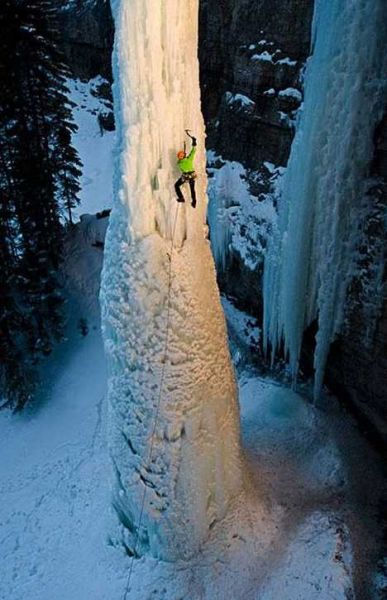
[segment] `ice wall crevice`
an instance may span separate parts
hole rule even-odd
[[[306,66],[304,101],[286,172],[282,178],[277,226],[265,261],[264,282],[264,342],[275,354],[283,341],[285,352],[289,357],[293,378],[297,375],[303,332],[314,319],[319,320],[314,359],[316,398],[321,388],[330,344],[341,329],[344,320],[348,286],[354,274],[356,250],[360,238],[361,222],[365,217],[362,205],[367,190],[370,162],[373,155],[373,137],[375,128],[382,115],[386,92],[383,80],[387,65],[383,44],[386,38],[386,4],[381,0],[371,1],[335,0],[328,3],[320,0],[316,3],[313,27],[313,53]]]
[[[122,527],[125,546],[133,553],[138,533],[137,555],[147,552],[167,560],[186,558],[194,554],[206,539],[212,522],[224,516],[231,501],[242,485],[239,445],[239,414],[236,387],[228,349],[225,325],[209,243],[205,236],[206,187],[203,119],[201,113],[197,53],[198,0],[183,2],[176,0],[133,0],[129,2],[114,0],[113,7],[116,29],[114,61],[115,79],[114,88],[118,137],[115,179],[115,202],[107,234],[101,292],[103,332],[109,368],[109,443],[116,474],[114,486],[114,502]],[[176,169],[176,151],[182,146],[185,128],[190,128],[198,138],[197,208],[176,203],[173,185],[179,175]],[[152,456],[149,460],[155,414],[157,409],[163,370],[164,376],[159,416],[154,434]],[[147,490],[142,523],[138,529],[144,486]],[[169,317],[168,352],[164,355],[168,313]],[[176,217],[174,248],[171,256],[171,240]]]

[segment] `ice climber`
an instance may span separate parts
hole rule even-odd
[[[181,186],[188,181],[190,187],[191,197],[191,205],[194,209],[196,207],[196,203],[195,182],[196,174],[194,170],[194,159],[196,151],[197,142],[195,137],[191,136],[186,129],[187,134],[192,140],[192,147],[190,152],[187,157],[185,150],[180,150],[177,154],[178,159],[177,164],[182,173],[181,177],[175,182],[175,189],[177,196],[177,202],[185,202],[185,200],[181,190]]]

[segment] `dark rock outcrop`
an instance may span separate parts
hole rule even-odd
[[[251,168],[258,169],[264,160],[278,165],[286,165],[293,136],[293,124],[294,112],[300,104],[302,87],[300,83],[300,70],[309,54],[313,0],[202,0],[200,14],[200,36],[199,55],[201,67],[202,102],[208,136],[207,145],[220,153],[224,158],[236,160]]]
[[[109,1],[103,0],[74,0],[73,2],[58,0],[58,19],[61,48],[65,55],[73,76],[84,80],[88,80],[100,74],[111,82],[112,78],[111,57],[114,35],[114,26]]]
[[[385,260],[387,249],[385,218],[387,207],[387,111],[375,132],[375,149],[371,174],[374,182],[365,200],[369,206],[367,212],[369,216],[363,230],[363,243],[359,250],[359,258],[360,274],[354,278],[350,287],[347,300],[347,322],[343,333],[332,346],[326,370],[326,381],[329,386],[348,402],[355,411],[383,442],[387,441],[387,298],[386,290],[387,276]]]

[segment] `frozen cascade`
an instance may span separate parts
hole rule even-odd
[[[322,385],[326,360],[330,345],[343,323],[347,287],[353,273],[354,251],[358,240],[359,220],[364,217],[360,207],[366,189],[369,164],[372,157],[374,129],[382,115],[385,92],[383,81],[387,66],[384,43],[386,38],[387,6],[384,0],[318,0],[315,6],[313,29],[313,53],[305,70],[305,97],[287,168],[282,180],[278,222],[265,263],[264,280],[264,336],[266,348],[270,345],[273,357],[283,340],[294,380],[297,375],[303,332],[314,319],[319,319],[314,359],[315,377],[315,395],[317,399]]]
[[[224,317],[222,312],[205,222],[207,206],[203,118],[201,114],[197,49],[198,0],[113,0],[112,5],[116,28],[116,37],[113,63],[115,76],[114,90],[118,135],[115,176],[115,201],[107,234],[101,292],[103,333],[109,372],[109,443],[115,474],[113,500],[120,522],[122,540],[129,553],[148,553],[167,560],[188,557],[197,551],[214,523],[225,515],[229,503],[242,486],[239,444],[239,413],[234,375],[229,356]],[[177,178],[176,151],[182,147],[185,128],[190,128],[198,138],[198,152],[196,161],[198,206],[194,210],[188,202],[177,205],[173,185]],[[159,397],[168,324],[168,346],[157,428],[152,436]],[[146,496],[137,547],[135,543],[144,488]],[[171,253],[171,237],[175,228],[174,248]],[[189,190],[184,189],[185,197],[189,200]],[[170,305],[167,299],[170,280]]]

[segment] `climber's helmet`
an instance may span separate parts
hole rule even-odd
[[[177,158],[180,160],[184,159],[186,156],[186,154],[184,150],[180,150],[177,154]]]

